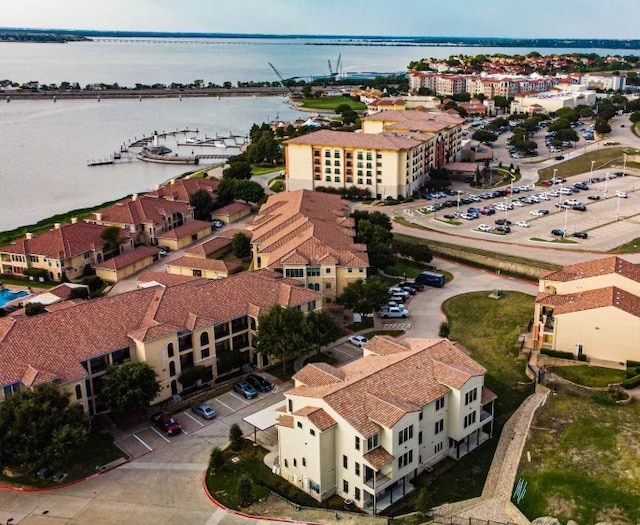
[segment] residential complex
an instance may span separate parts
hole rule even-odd
[[[299,280],[309,289],[321,292],[329,302],[341,294],[345,286],[359,279],[365,279],[369,262],[365,245],[354,243],[354,221],[349,217],[350,211],[348,204],[337,195],[303,190],[271,195],[248,227],[252,234],[253,264],[256,269],[267,268],[281,272],[286,277]]]
[[[322,130],[286,141],[286,178],[288,191],[303,189],[312,190],[319,186],[343,189],[353,186],[368,190],[372,196],[381,199],[388,197],[410,196],[424,186],[430,169],[459,159],[463,118],[445,113],[420,110],[390,110],[373,114],[362,119],[362,133],[356,133]]]
[[[539,289],[535,304],[533,336],[540,350],[547,349],[570,352],[577,358],[585,359],[592,364],[617,368],[626,368],[626,361],[640,361],[640,349],[637,344],[640,339],[640,265],[631,263],[619,257],[611,257],[568,266],[559,271],[546,274],[539,280]]]
[[[67,390],[90,416],[105,410],[99,395],[102,379],[107,367],[130,361],[147,362],[157,374],[162,389],[154,402],[161,402],[182,391],[178,379],[183,372],[198,364],[206,368],[205,382],[236,371],[249,362],[260,368],[269,364],[269,356],[253,353],[252,342],[260,315],[275,304],[299,308],[306,312],[323,308],[321,295],[273,272],[263,270],[258,272],[247,272],[221,280],[192,279],[173,286],[154,285],[118,295],[83,302],[77,305],[35,316],[3,317],[0,321],[0,401],[23,388],[31,388],[45,382],[51,382]]]
[[[445,339],[398,339],[377,336],[365,346],[363,357],[339,368],[323,363],[309,364],[294,376],[295,388],[285,392],[286,403],[278,421],[280,475],[321,502],[334,494],[353,501],[357,507],[376,513],[413,490],[412,482],[417,474],[448,456],[458,459],[493,435],[495,395],[484,386],[485,369],[472,359],[466,349]]]
[[[134,249],[133,239],[128,233],[124,233],[120,251],[112,251],[101,237],[104,227],[80,222],[73,218],[71,224],[57,224],[49,231],[39,235],[27,233],[25,237],[0,248],[0,256],[1,274],[6,275],[23,276],[28,269],[38,269],[46,272],[48,280],[60,281],[64,279],[77,279],[99,264],[122,252],[128,252]]]

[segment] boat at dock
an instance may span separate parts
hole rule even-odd
[[[214,146],[218,148],[227,148],[227,145],[225,141],[223,140],[215,140],[214,142]]]
[[[114,164],[114,159],[101,159],[97,160],[92,160],[87,162],[88,167],[89,166],[94,166],[105,165]]]

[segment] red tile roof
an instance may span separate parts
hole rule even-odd
[[[396,150],[396,151],[413,149],[431,138],[427,137],[407,137],[402,135],[390,133],[357,133],[328,130],[321,130],[285,141],[285,144],[322,146],[356,148],[383,150]]]
[[[190,254],[194,256],[207,257],[211,254],[226,248],[230,250],[233,239],[219,236],[209,240],[199,245],[185,249],[185,253]]]
[[[138,276],[137,279],[138,285],[154,282],[166,286],[171,286],[197,280],[201,280],[201,278],[171,274],[165,272],[151,271],[145,271]]]
[[[394,458],[392,454],[382,447],[380,446],[370,452],[366,453],[363,457],[371,466],[375,470],[379,470],[386,465],[392,462]]]
[[[164,222],[165,217],[178,213],[187,216],[192,216],[192,209],[188,204],[181,202],[176,202],[148,196],[142,196],[134,199],[129,199],[119,202],[112,206],[94,212],[94,219],[89,220],[97,220],[97,214],[101,215],[100,222],[115,224],[160,224]]]
[[[120,349],[133,346],[133,340],[147,341],[163,335],[210,325],[246,316],[250,311],[257,315],[279,301],[282,306],[298,306],[315,300],[322,304],[321,294],[301,287],[294,287],[275,276],[273,271],[244,272],[222,280],[199,280],[169,287],[154,286],[103,298],[83,302],[74,307],[30,317],[0,318],[0,385],[12,384],[21,381],[29,367],[49,373],[64,383],[85,377],[87,372],[80,363],[87,360]]]
[[[243,265],[239,263],[229,262],[217,259],[210,259],[199,257],[192,257],[184,256],[171,261],[166,265],[169,267],[174,267],[194,269],[217,271],[218,272],[225,272],[229,274],[235,273],[239,271],[243,268]]]
[[[386,337],[375,337],[365,348],[365,356],[338,369],[344,375],[342,380],[327,375],[326,370],[309,364],[294,376],[297,385],[293,390],[287,391],[287,395],[321,399],[349,423],[355,430],[366,438],[378,433],[382,426],[391,426],[406,414],[418,410],[450,392],[452,387],[458,389],[473,377],[483,376],[486,370],[455,345],[447,340],[408,339],[399,341]]]
[[[66,259],[80,255],[93,250],[101,250],[106,243],[100,236],[105,227],[103,226],[79,222],[74,224],[64,224],[45,233],[35,236],[31,239],[20,239],[11,244],[0,247],[0,252],[28,255],[36,255],[52,259]],[[123,231],[123,237],[129,238],[128,233]]]
[[[96,265],[96,269],[106,269],[119,270],[158,254],[160,248],[148,246],[141,246],[132,251],[126,252],[100,264]]]
[[[616,256],[565,266],[562,270],[549,272],[541,277],[545,280],[566,282],[568,281],[591,277],[608,274],[616,273],[635,281],[640,282],[640,264],[635,264]]]
[[[211,233],[211,224],[205,221],[195,220],[193,221],[168,231],[158,233],[156,237],[159,239],[173,239],[175,240],[187,237],[204,231],[207,233]]]
[[[542,293],[537,295],[536,302],[538,304],[554,306],[553,312],[555,316],[570,313],[612,306],[640,318],[640,298],[633,294],[617,287],[608,287],[571,294],[563,294],[559,295]]]
[[[251,205],[243,202],[234,202],[230,204],[218,209],[213,211],[212,214],[217,215],[233,215],[240,212],[246,211],[247,209],[251,210]]]
[[[217,199],[217,190],[221,181],[213,178],[209,179],[195,178],[185,178],[174,182],[146,194],[149,196],[162,198],[164,199],[189,203],[190,196],[196,192],[202,190],[206,191],[212,195],[213,200]]]

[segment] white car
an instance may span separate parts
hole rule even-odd
[[[540,210],[533,210],[528,213],[533,216],[540,217],[544,215]]]
[[[366,337],[358,335],[354,335],[350,337],[349,337],[348,341],[352,344],[359,347],[362,347],[368,343],[368,339]]]
[[[478,230],[484,232],[490,232],[492,227],[486,224],[481,224],[478,226]]]
[[[625,198],[625,200],[628,196],[626,192],[622,191],[616,191],[616,197],[621,198]]]
[[[527,228],[530,226],[528,222],[524,220],[523,220],[515,222],[517,223],[514,224],[519,227]]]
[[[525,206],[524,205],[521,201],[517,200],[515,200],[511,202],[512,206],[521,207]]]

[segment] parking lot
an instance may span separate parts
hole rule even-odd
[[[274,385],[273,391],[266,393],[260,393],[256,398],[248,400],[234,391],[225,392],[206,401],[217,411],[217,417],[211,420],[206,420],[191,412],[189,408],[173,414],[174,418],[178,421],[182,429],[180,433],[169,437],[161,430],[155,427],[150,421],[148,425],[141,425],[118,438],[117,445],[133,459],[171,443],[187,439],[193,434],[206,427],[213,425],[224,426],[223,434],[227,434],[230,424],[224,419],[239,413],[251,406],[271,398],[274,402],[279,398],[278,394],[282,392],[282,385]]]

